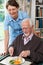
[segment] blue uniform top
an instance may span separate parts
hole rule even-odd
[[[28,18],[29,18],[29,17],[26,12],[20,11],[18,11],[18,17],[15,21],[11,16],[11,15],[7,13],[5,17],[4,24],[4,30],[9,30],[9,44],[11,44],[16,37],[23,32],[22,31],[20,24],[21,23],[23,19]]]

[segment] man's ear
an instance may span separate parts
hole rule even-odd
[[[32,25],[32,29],[34,29],[34,25]]]
[[[34,33],[35,32],[34,27],[34,25],[32,25],[32,32]]]
[[[34,25],[32,25],[32,28],[34,28]]]

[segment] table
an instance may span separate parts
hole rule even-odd
[[[6,65],[9,65],[9,60],[10,62],[11,57],[8,57],[6,58],[0,62]],[[28,61],[26,61],[21,65],[29,65],[33,62]]]

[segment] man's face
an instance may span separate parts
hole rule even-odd
[[[14,6],[9,5],[7,11],[8,9],[9,14],[13,17],[12,18],[16,19],[18,16],[18,8],[17,8]]]
[[[32,27],[29,26],[31,25],[27,23],[23,23],[22,26],[22,30],[26,36],[29,36],[32,32]]]

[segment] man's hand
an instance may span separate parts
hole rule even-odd
[[[15,48],[11,47],[10,46],[9,51],[10,56],[12,56],[14,51],[14,49]]]
[[[30,50],[24,50],[26,51],[22,51],[19,56],[22,57],[26,57],[30,55]]]

